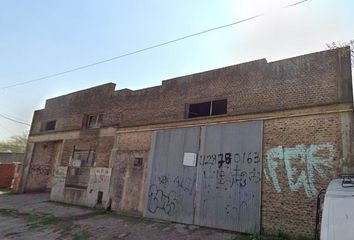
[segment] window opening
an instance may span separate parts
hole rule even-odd
[[[103,118],[103,114],[99,114],[97,115],[86,115],[86,119],[85,126],[87,128],[99,128],[101,125]]]
[[[225,114],[227,113],[227,99],[221,99],[223,100],[218,100],[205,102],[192,104],[189,105],[188,118],[193,118],[198,117],[209,116]]]
[[[50,121],[46,122],[45,129],[46,131],[51,130],[55,130],[56,122],[56,120],[52,120],[54,121]]]

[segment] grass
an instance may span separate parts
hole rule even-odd
[[[12,194],[12,189],[10,188],[1,188],[0,191],[0,195],[7,195]]]
[[[0,209],[0,215],[14,218],[21,217],[27,222],[26,226],[29,231],[40,231],[46,228],[50,228],[57,229],[54,231],[59,231],[63,234],[69,235],[74,237],[72,238],[78,240],[82,239],[86,239],[90,236],[89,232],[84,230],[80,232],[80,225],[76,224],[72,221],[68,220],[62,220],[52,215],[47,214],[29,213],[21,213],[14,209]],[[5,237],[10,237],[18,233],[8,233]],[[72,231],[77,232],[73,235]]]
[[[49,215],[44,215],[46,216],[37,216],[33,217],[37,220],[34,220],[34,222],[28,224],[29,229],[33,229],[42,228],[50,225],[54,225],[58,224],[60,220],[57,218],[53,216]]]

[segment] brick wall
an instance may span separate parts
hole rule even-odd
[[[108,137],[96,137],[82,137],[78,139],[71,139],[64,142],[62,158],[61,159],[61,166],[67,166],[69,162],[70,157],[72,154],[74,148],[84,150],[92,150],[95,152],[95,156],[94,167],[108,167],[109,163],[110,154],[113,147],[114,141],[114,136]]]
[[[263,148],[262,204],[262,226],[266,232],[276,233],[280,231],[293,235],[303,234],[311,237],[314,228],[315,198],[318,190],[327,186],[329,181],[343,172],[354,170],[352,159],[353,123],[352,101],[351,73],[349,48],[345,48],[311,54],[269,63],[264,59],[165,81],[160,86],[134,91],[127,89],[115,91],[115,84],[108,84],[59,97],[47,100],[45,109],[35,112],[31,129],[30,139],[42,139],[35,146],[32,157],[27,155],[27,159],[32,159],[28,177],[25,181],[32,190],[49,188],[50,176],[37,176],[38,171],[32,166],[50,166],[50,171],[56,164],[67,166],[74,147],[80,149],[95,149],[95,167],[112,167],[111,192],[113,209],[141,214],[143,210],[144,196],[152,129],[158,127],[179,127],[194,124],[202,124],[264,119]],[[184,120],[186,105],[226,97],[228,101],[228,113],[224,116]],[[83,127],[84,114],[104,113],[101,129],[87,129]],[[52,131],[42,131],[45,121],[56,120],[56,129]],[[47,142],[46,138],[62,141],[62,153],[58,154],[58,149]],[[139,168],[134,168],[134,161],[136,157],[143,158],[143,165]],[[42,147],[47,144],[47,151]],[[136,129],[139,132],[128,132]]]
[[[320,52],[269,63],[264,59],[204,72],[165,81],[160,86],[133,91],[126,89],[115,91],[115,84],[111,83],[47,100],[44,110],[36,111],[33,120],[31,134],[48,133],[40,131],[46,121],[57,120],[56,131],[78,130],[82,128],[84,114],[104,113],[102,126],[110,126],[121,127],[164,122],[183,120],[185,116],[186,104],[223,98],[228,99],[227,115],[236,115],[298,108],[339,103],[352,102],[350,63],[350,55],[349,48],[340,49]]]
[[[15,168],[15,164],[0,164],[0,188],[10,188],[14,175]]]
[[[326,188],[329,182],[343,173],[344,165],[349,169],[354,169],[354,164],[352,160],[352,153],[345,153],[342,139],[344,130],[351,132],[350,127],[342,125],[342,118],[348,118],[352,120],[352,113],[334,113],[300,117],[288,118],[264,121],[263,148],[263,172],[264,174],[262,184],[262,224],[264,229],[268,232],[276,233],[280,231],[288,234],[292,236],[299,235],[311,236],[314,234],[316,205],[316,197],[320,189]]]

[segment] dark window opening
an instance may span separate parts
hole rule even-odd
[[[227,99],[221,99],[223,100],[218,100],[200,103],[192,104],[189,105],[188,118],[193,118],[198,117],[209,116],[225,114],[227,113]]]
[[[103,192],[102,191],[98,191],[97,200],[97,205],[98,205],[102,204],[103,194]]]
[[[96,115],[85,115],[85,127],[88,128],[99,128],[101,125],[103,118],[103,114],[100,114]]]
[[[56,120],[52,120],[54,121],[50,121],[46,122],[45,129],[46,131],[51,130],[55,130],[56,122]]]
[[[211,115],[217,115],[226,114],[227,112],[227,100],[225,99],[221,100],[217,100],[212,102],[212,111]]]
[[[143,158],[135,158],[134,163],[134,167],[141,167],[143,163]]]
[[[199,117],[206,116],[210,116],[210,112],[211,102],[203,102],[205,103],[190,104],[189,109],[188,119],[189,118]]]

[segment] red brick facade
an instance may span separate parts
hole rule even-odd
[[[11,187],[12,181],[14,177],[15,169],[15,164],[0,164],[0,188],[9,188]]]

